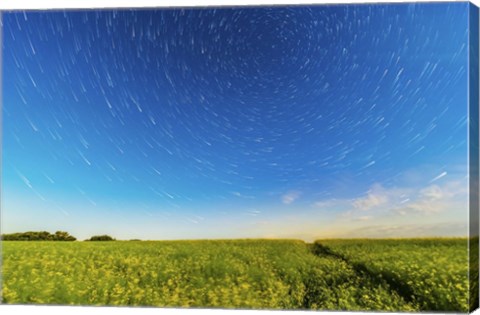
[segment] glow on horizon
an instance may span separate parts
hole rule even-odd
[[[301,199],[285,204],[283,195],[278,197],[277,205],[272,208],[263,207],[225,210],[225,208],[215,209],[184,209],[181,214],[138,204],[119,207],[108,207],[108,203],[102,204],[93,204],[86,200],[76,202],[74,207],[65,205],[52,201],[42,200],[37,196],[27,201],[19,198],[11,197],[15,205],[3,204],[8,208],[15,208],[20,211],[7,212],[4,218],[7,222],[22,222],[17,226],[13,225],[5,227],[4,232],[14,232],[22,230],[68,230],[80,240],[86,239],[93,235],[106,234],[114,235],[119,239],[168,240],[193,239],[268,238],[290,238],[301,239],[309,242],[322,238],[344,238],[363,237],[370,238],[419,236],[424,237],[443,236],[466,237],[468,213],[468,201],[467,178],[434,182],[425,180],[426,185],[422,188],[404,188],[386,189],[379,185],[375,185],[362,196],[354,199],[329,199],[319,200],[312,204],[296,205]],[[49,218],[48,223],[43,222],[45,217]],[[93,216],[97,221],[91,222]]]

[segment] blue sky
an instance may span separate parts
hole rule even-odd
[[[313,6],[251,8],[21,12],[4,13],[2,227],[4,232],[35,230],[66,230],[82,239],[102,232],[121,238],[166,239],[261,237],[293,237],[309,240],[319,237],[466,235],[467,215],[467,137],[468,3],[419,3],[409,4]]]

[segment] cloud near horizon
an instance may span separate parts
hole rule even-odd
[[[370,225],[357,228],[350,230],[346,233],[339,233],[334,237],[345,238],[349,238],[353,237],[362,238],[390,238],[419,237],[431,237],[435,236],[454,237],[466,237],[465,232],[468,226],[466,222],[454,222],[450,223],[446,222],[445,223],[425,224],[406,224],[398,225],[394,224],[382,225]]]
[[[362,197],[350,199],[331,199],[318,201],[313,204],[314,208],[323,211],[332,208],[342,209],[330,226],[328,237],[379,237],[383,236],[388,237],[423,236],[457,236],[466,235],[467,229],[462,229],[466,224],[468,216],[468,180],[454,179],[440,183],[430,184],[417,188],[410,188],[402,187],[386,188],[376,182]],[[421,232],[423,226],[425,227],[425,231]]]
[[[366,197],[359,198],[354,200],[351,204],[356,208],[362,210],[366,210],[387,204],[389,200],[388,195],[384,190],[382,186],[376,183],[368,192]]]
[[[281,199],[282,203],[288,205],[293,203],[300,197],[301,193],[298,191],[291,191],[287,193],[283,195],[282,195]]]

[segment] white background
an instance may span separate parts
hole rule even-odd
[[[381,1],[369,0],[321,0],[317,1],[293,0],[177,0],[173,1],[163,0],[0,0],[0,10],[21,9],[42,9],[65,8],[109,8],[132,7],[158,7],[181,6],[220,6],[239,5],[294,4],[314,4],[341,3],[392,2],[405,2],[397,0],[385,0]],[[22,306],[0,305],[0,315],[18,314],[71,315],[82,315],[84,314],[99,315],[205,315],[209,314],[216,315],[302,315],[311,314],[311,311],[257,311],[233,310],[178,309],[140,308],[112,307],[75,307],[53,306]],[[371,315],[376,313],[344,312],[314,312],[321,313],[359,315]],[[480,7],[480,0],[473,1],[473,3]],[[437,0],[434,2],[445,2],[449,0]],[[480,311],[476,311],[474,315],[480,315]],[[389,314],[396,315],[401,313],[391,313]]]

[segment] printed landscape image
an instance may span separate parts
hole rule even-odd
[[[12,11],[2,13],[3,45],[2,171],[1,176],[2,244],[1,303],[25,304],[380,311],[421,311],[466,312],[478,307],[478,267],[469,272],[469,190],[468,143],[469,22],[474,7],[466,2],[344,5],[49,11]]]

